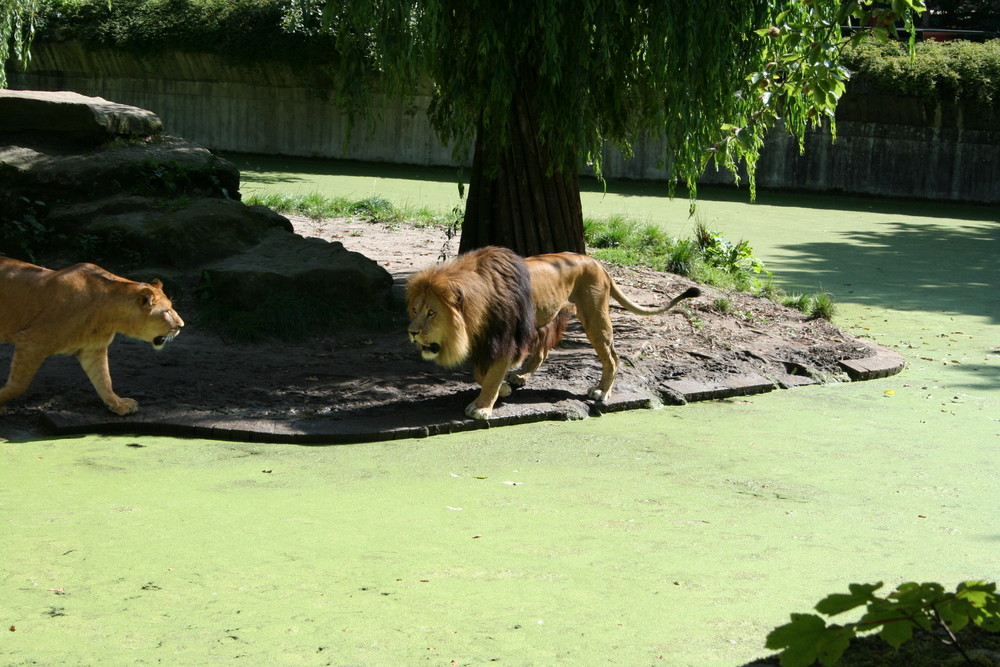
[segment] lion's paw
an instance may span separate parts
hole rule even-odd
[[[588,392],[588,397],[593,400],[600,402],[602,402],[606,400],[610,394],[610,391],[606,392],[599,387],[591,387]]]
[[[474,403],[470,403],[466,408],[465,413],[470,418],[478,420],[485,420],[489,419],[492,413],[492,407],[479,407]]]
[[[498,393],[498,397],[509,397],[512,392],[512,386],[505,380],[500,386]]]
[[[526,377],[512,372],[507,375],[505,384],[509,385],[513,389],[519,388],[523,387],[526,383]]]
[[[109,406],[109,409],[116,414],[123,416],[136,413],[138,410],[138,403],[136,400],[129,398],[122,398],[116,406]]]

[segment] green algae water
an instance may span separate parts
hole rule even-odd
[[[950,587],[965,579],[1000,580],[1000,537],[995,508],[1000,479],[1000,293],[996,269],[1000,232],[996,211],[988,208],[765,193],[752,205],[729,191],[711,190],[699,203],[697,216],[732,240],[745,237],[787,290],[830,291],[839,305],[836,324],[903,354],[909,364],[901,374],[881,380],[809,387],[757,396],[609,415],[580,422],[535,424],[423,439],[328,448],[143,437],[83,437],[0,443],[0,665],[266,664],[271,665],[739,665],[765,653],[767,631],[852,582],[938,581]],[[365,165],[293,160],[265,164],[242,162],[245,193],[259,186],[287,192],[290,185],[340,196],[370,195],[448,210],[458,198],[451,171],[387,169],[382,177]],[[613,186],[583,194],[586,215],[628,214],[688,232],[687,200],[665,200],[654,186]]]

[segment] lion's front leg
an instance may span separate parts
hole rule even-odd
[[[509,360],[497,360],[483,372],[480,368],[474,369],[474,375],[476,380],[481,386],[480,394],[474,401],[467,406],[465,412],[468,417],[479,420],[486,420],[491,416],[493,407],[499,395],[508,396],[511,390],[505,379],[511,364]]]
[[[119,397],[113,390],[108,363],[108,347],[102,348],[87,348],[76,353],[77,358],[98,394],[111,411],[119,415],[125,415],[135,413],[138,409],[138,402],[132,399]]]

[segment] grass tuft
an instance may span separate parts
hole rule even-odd
[[[761,260],[753,255],[753,250],[747,241],[730,242],[700,220],[696,224],[691,238],[682,239],[669,236],[662,228],[654,224],[643,224],[620,215],[599,219],[588,218],[584,222],[585,239],[595,257],[610,264],[625,266],[644,266],[655,270],[672,272],[724,290],[748,292],[794,307],[814,319],[830,319],[835,310],[831,295],[823,294],[787,296],[774,284],[773,277]],[[715,304],[722,312],[726,304]]]

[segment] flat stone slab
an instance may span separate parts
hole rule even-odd
[[[98,143],[117,136],[147,136],[159,134],[163,131],[163,124],[160,118],[151,111],[128,105],[112,102],[99,97],[91,97],[68,91],[21,91],[0,89],[0,132],[40,132],[70,135],[79,139],[87,139]]]
[[[669,382],[662,387],[663,401],[628,387],[619,387],[607,403],[595,403],[569,391],[524,388],[516,391],[517,400],[498,403],[489,421],[479,421],[456,416],[475,394],[468,392],[430,398],[415,406],[379,406],[366,410],[282,419],[245,418],[189,409],[144,408],[134,415],[120,417],[96,408],[77,411],[50,411],[42,414],[46,428],[56,435],[72,435],[88,433],[155,435],[223,440],[319,445],[345,444],[424,437],[526,423],[579,420],[617,411],[658,408],[664,403],[673,405],[766,393],[784,385],[758,375],[751,374],[709,383],[686,379]],[[880,348],[874,357],[840,362],[852,369],[848,376],[855,381],[885,377],[901,371],[906,362],[896,353]],[[805,384],[815,384],[810,378],[802,378]]]
[[[848,360],[841,360],[839,364],[853,381],[861,381],[887,377],[899,373],[905,365],[905,360],[899,353],[883,348],[878,348],[874,356],[860,359]]]
[[[679,395],[683,397],[685,402],[691,402],[765,393],[771,391],[777,387],[775,382],[758,375],[746,375],[735,377],[718,382],[706,383],[694,380],[684,379],[664,383],[665,391],[672,397]]]

